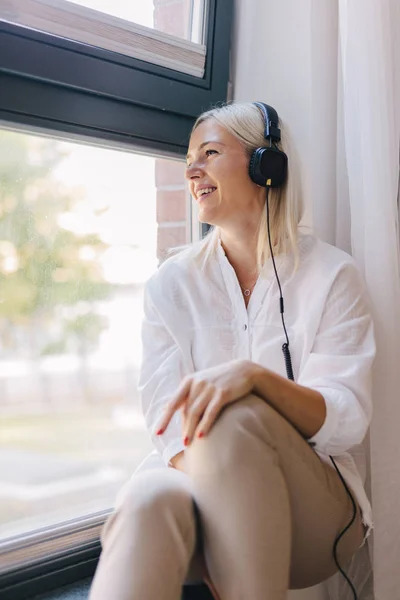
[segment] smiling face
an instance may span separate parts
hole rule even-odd
[[[199,221],[222,227],[226,227],[232,224],[244,224],[248,221],[258,220],[265,201],[265,191],[250,180],[248,172],[249,158],[239,139],[218,123],[212,117],[199,124],[192,133],[188,151],[186,177],[189,183],[189,189],[199,208]]]

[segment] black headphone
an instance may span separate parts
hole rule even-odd
[[[249,174],[253,182],[262,187],[276,187],[280,186],[285,182],[287,175],[288,156],[273,144],[281,140],[281,132],[278,126],[279,122],[278,114],[272,107],[260,102],[254,102],[254,105],[258,107],[262,113],[265,125],[264,138],[269,141],[269,146],[256,148],[252,154],[249,165]]]

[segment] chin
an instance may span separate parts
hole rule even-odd
[[[200,212],[198,215],[198,220],[200,223],[213,224],[212,216],[211,214],[207,214],[207,211],[200,211]]]
[[[212,227],[214,227],[218,226],[218,223],[213,220],[209,218],[201,218],[203,219],[198,219],[199,223],[204,224],[206,224]]]
[[[217,226],[220,225],[221,220],[218,216],[217,211],[212,209],[210,210],[200,210],[198,214],[198,221],[201,223],[205,223],[213,226]]]

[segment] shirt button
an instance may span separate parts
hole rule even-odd
[[[247,324],[245,324],[243,328],[245,332],[247,329]]]

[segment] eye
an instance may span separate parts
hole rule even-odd
[[[214,149],[206,149],[204,153],[206,157],[208,157],[213,154],[219,154],[217,153],[219,152]],[[192,163],[187,161],[186,166],[187,169],[190,168]]]

